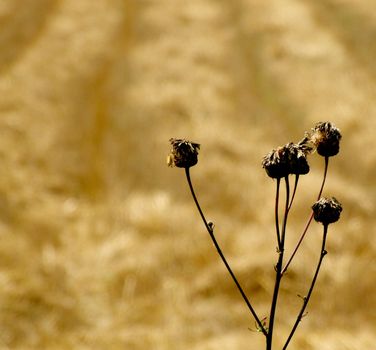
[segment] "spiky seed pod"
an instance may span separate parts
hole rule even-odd
[[[342,212],[342,206],[335,197],[328,198],[322,197],[312,207],[315,221],[322,223],[323,225],[327,225],[334,222],[338,221],[340,217],[340,213]]]
[[[339,151],[339,144],[342,136],[339,129],[329,122],[318,122],[312,130],[311,141],[314,145],[319,155],[326,157],[330,157],[336,155]]]
[[[172,167],[175,166],[181,168],[188,168],[194,166],[198,161],[198,151],[200,148],[200,144],[188,141],[189,140],[172,138],[168,141],[170,141],[172,148],[170,153],[167,158],[167,164]]]

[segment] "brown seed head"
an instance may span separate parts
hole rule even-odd
[[[194,166],[198,161],[198,151],[200,148],[200,144],[191,142],[184,139],[178,139],[172,138],[169,140],[172,146],[171,151],[167,158],[167,164],[172,167],[175,166],[181,168],[188,168]]]
[[[319,155],[326,157],[335,156],[339,151],[339,144],[342,136],[339,129],[329,122],[318,122],[312,130],[311,139],[312,142],[316,148]]]
[[[290,174],[297,174],[301,175],[309,173],[309,166],[306,157],[306,150],[299,144],[290,143],[278,148],[271,151],[263,158],[262,165],[266,172],[269,177],[274,178],[281,178],[289,175]]]
[[[306,131],[304,138],[300,141],[298,143],[299,148],[301,152],[303,152],[305,156],[306,156],[311,153],[314,149],[314,145],[312,143],[310,135]]]
[[[288,157],[288,149],[285,146],[274,149],[265,156],[262,161],[262,165],[266,172],[269,177],[274,178],[281,178],[286,176],[289,174]]]
[[[312,207],[314,218],[317,222],[321,222],[324,226],[334,222],[338,221],[340,217],[340,213],[342,212],[342,206],[335,197],[327,198],[321,197]]]
[[[285,146],[288,150],[287,155],[288,153],[289,174],[303,175],[308,173],[310,169],[307,161],[305,148],[298,144],[289,143],[289,144]]]

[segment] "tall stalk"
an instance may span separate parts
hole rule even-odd
[[[268,330],[267,339],[266,350],[271,350],[272,348],[273,333],[276,310],[278,297],[282,275],[281,273],[283,260],[286,229],[288,214],[290,198],[290,191],[289,180],[288,176],[285,177],[286,193],[286,198],[284,214],[281,237],[280,246],[278,250],[278,260],[276,266],[275,265],[276,275],[275,284],[273,294],[271,306],[269,320],[269,326]],[[278,231],[279,224],[277,218],[276,223],[276,228]],[[278,213],[278,209],[277,207],[276,213]],[[278,187],[278,181],[277,184]]]

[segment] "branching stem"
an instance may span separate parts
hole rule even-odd
[[[313,217],[313,211],[312,211],[304,229],[302,233],[296,246],[295,247],[293,252],[285,266],[282,271],[282,275],[285,274],[294,257],[302,242],[305,236],[312,221]],[[322,194],[326,180],[329,161],[329,157],[325,157],[325,164],[323,180],[321,186],[317,199],[318,200],[319,200]]]

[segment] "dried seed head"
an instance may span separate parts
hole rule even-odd
[[[291,143],[285,146],[288,150],[288,162],[290,170],[289,171],[290,174],[303,175],[308,173],[310,169],[307,160],[305,150],[301,145]]]
[[[285,146],[276,148],[270,152],[263,158],[262,165],[266,172],[269,177],[274,178],[281,178],[286,176],[289,174],[288,155],[288,150]]]
[[[332,197],[331,198],[327,198],[321,197],[312,207],[314,218],[317,222],[321,222],[324,226],[334,222],[338,221],[340,217],[340,213],[342,212],[342,205],[338,202],[336,198]]]
[[[312,142],[316,148],[319,155],[326,157],[335,156],[339,151],[339,145],[341,137],[342,137],[339,129],[329,122],[318,122],[312,130],[311,139]]]
[[[298,144],[300,151],[304,153],[305,157],[306,156],[311,153],[314,149],[314,145],[312,143],[310,135],[306,131],[305,136],[302,140],[298,142]]]
[[[167,158],[167,164],[172,167],[174,166],[182,168],[188,168],[194,166],[198,161],[198,151],[200,148],[200,144],[191,142],[184,139],[178,139],[172,138],[168,141],[170,141],[172,148],[170,153]]]
[[[270,152],[263,158],[262,165],[265,170],[270,177],[275,178],[281,178],[289,175],[290,174],[297,174],[301,175],[309,173],[309,166],[306,157],[307,151],[302,145],[298,144],[289,143]]]

